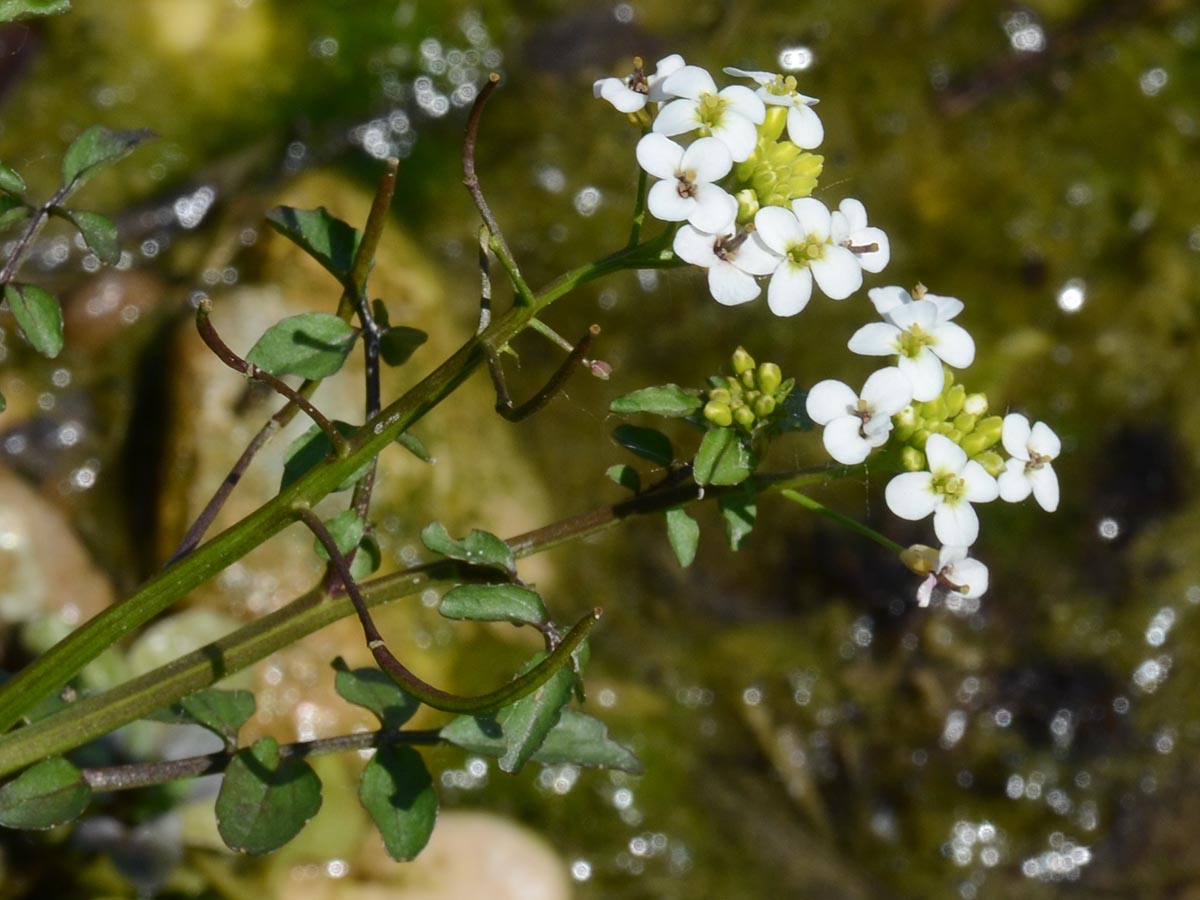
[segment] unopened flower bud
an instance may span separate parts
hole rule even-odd
[[[980,454],[987,450],[995,444],[995,440],[989,437],[986,433],[977,430],[965,436],[961,444],[964,451],[969,458],[975,458]]]
[[[947,416],[952,417],[957,416],[963,409],[966,396],[966,391],[964,386],[960,384],[955,384],[944,394],[947,410]]]
[[[729,391],[723,388],[717,388],[708,392],[708,397],[710,401],[714,401],[728,405],[732,399]]]
[[[943,431],[943,432],[950,440],[957,444],[961,444],[964,436],[962,431],[954,427],[950,427]]]
[[[986,434],[993,444],[1000,440],[1003,432],[1003,418],[999,416],[989,416],[978,421],[976,425],[976,432]]]
[[[757,369],[757,387],[766,394],[774,395],[782,383],[782,374],[779,366],[775,363],[767,362],[759,365]]]
[[[721,427],[726,427],[732,424],[733,418],[732,412],[728,404],[714,400],[710,400],[705,406],[703,412],[705,419],[715,425]]]
[[[966,397],[963,409],[967,412],[978,417],[986,415],[988,408],[988,401],[986,395],[982,393],[975,393]]]
[[[946,402],[943,396],[939,395],[923,404],[923,414],[927,421],[934,422],[941,422],[945,420],[948,412]]]
[[[736,220],[738,224],[744,225],[752,221],[761,207],[758,195],[752,188],[747,188],[737,192],[735,196],[737,203],[737,209]]]
[[[733,417],[736,422],[744,428],[749,428],[756,422],[756,417],[753,410],[746,406],[742,406],[733,411]]]
[[[914,574],[925,576],[935,571],[938,567],[939,555],[937,550],[926,545],[914,544],[902,550],[899,554],[900,561]]]
[[[765,121],[758,128],[760,136],[768,143],[777,141],[782,134],[786,126],[788,109],[786,106],[767,106]]]
[[[740,373],[739,379],[744,387],[750,389],[755,388],[755,376],[753,370],[748,370]]]
[[[925,454],[914,447],[905,447],[901,454],[901,464],[904,469],[911,472],[921,471],[925,468],[926,462]]]
[[[952,423],[955,428],[966,434],[971,433],[975,428],[977,421],[977,417],[969,413],[961,412],[953,418]]]
[[[999,477],[1006,467],[1004,459],[995,451],[987,451],[977,455],[973,458],[993,477]]]
[[[754,359],[744,348],[739,346],[732,355],[732,367],[735,373],[739,376],[746,372],[754,369],[756,364]]]
[[[753,402],[753,411],[758,418],[766,418],[772,414],[777,406],[773,396],[767,395],[761,395]]]

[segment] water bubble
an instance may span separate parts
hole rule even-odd
[[[946,719],[940,741],[941,746],[946,749],[952,748],[961,740],[965,733],[967,722],[966,714],[960,710],[951,711]]]
[[[632,22],[634,18],[634,9],[632,5],[628,3],[618,3],[613,10],[613,15],[616,20],[623,24],[628,24]]]
[[[581,216],[589,217],[595,213],[602,199],[602,193],[599,188],[592,186],[585,186],[575,196],[573,203],[575,209]]]
[[[1078,312],[1082,307],[1086,299],[1086,284],[1081,278],[1071,278],[1059,290],[1056,299],[1058,307],[1063,311],[1069,313]]]
[[[1164,643],[1175,621],[1175,611],[1169,607],[1165,607],[1157,612],[1152,619],[1145,633],[1146,643],[1154,647],[1159,647]]]
[[[786,72],[803,71],[811,68],[815,61],[815,57],[811,48],[806,46],[793,46],[781,50],[778,56],[778,63],[781,70]]]
[[[757,706],[762,702],[763,696],[761,689],[754,687],[747,687],[742,694],[742,701],[748,706]]]
[[[1104,517],[1098,522],[1097,531],[1100,537],[1105,540],[1113,540],[1119,536],[1121,529],[1120,524],[1114,517]]]
[[[1139,78],[1139,85],[1143,93],[1147,96],[1155,96],[1165,87],[1169,79],[1168,74],[1164,68],[1160,67],[1154,67],[1143,72]]]
[[[1029,12],[1019,11],[1008,17],[1004,23],[1004,28],[1013,49],[1019,52],[1042,52],[1045,48],[1045,35],[1041,26]]]
[[[581,882],[589,880],[592,874],[592,865],[588,860],[578,859],[571,863],[570,869],[572,878],[576,881]]]
[[[1167,655],[1144,660],[1134,672],[1132,677],[1136,686],[1146,693],[1153,693],[1165,680],[1168,676],[1171,664],[1171,657]]]

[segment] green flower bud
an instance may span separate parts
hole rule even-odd
[[[962,412],[953,418],[953,427],[964,433],[969,433],[973,431],[977,421],[977,417],[965,412]]]
[[[767,418],[773,413],[776,407],[776,402],[772,396],[768,395],[761,395],[753,402],[753,411],[758,418]]]
[[[944,394],[947,408],[947,415],[951,417],[956,416],[962,411],[966,396],[965,386],[959,384],[955,384]]]
[[[823,168],[823,156],[809,153],[801,153],[788,169],[787,174],[782,180],[781,186],[787,196],[784,202],[811,195],[816,186],[819,177]]]
[[[710,400],[705,406],[703,412],[705,419],[716,426],[722,427],[726,427],[732,424],[733,418],[732,412],[728,404],[714,400]]]
[[[731,364],[735,373],[740,376],[744,373],[755,368],[756,363],[752,356],[742,347],[739,346],[732,355]]]
[[[998,442],[1001,438],[1003,430],[1003,418],[999,416],[990,416],[977,422],[975,429],[977,433],[982,433],[987,435],[991,444]]]
[[[967,412],[978,417],[986,415],[988,408],[988,401],[986,395],[982,393],[975,393],[966,397],[963,408]]]
[[[922,576],[927,575],[936,570],[939,559],[939,554],[937,550],[926,545],[914,544],[898,553],[902,563],[913,573]]]
[[[712,401],[714,401],[728,405],[732,399],[729,391],[723,388],[718,388],[708,392],[708,398]]]
[[[777,141],[781,136],[786,126],[788,108],[783,106],[768,106],[764,122],[758,126],[760,138],[760,143]]]
[[[911,472],[925,470],[926,460],[924,453],[913,447],[905,447],[901,454],[901,464],[904,469]]]
[[[927,401],[923,404],[923,413],[927,421],[936,422],[944,421],[947,417],[948,411],[946,401],[943,396],[939,395],[931,400]]]
[[[948,427],[943,433],[956,444],[961,444],[964,436],[962,431],[953,427]]]
[[[753,369],[748,369],[748,370],[741,372],[739,377],[744,388],[752,389],[755,385],[755,375]]]
[[[910,443],[914,448],[923,449],[931,431],[926,427],[920,427],[913,433]]]
[[[968,457],[974,458],[994,445],[995,441],[986,434],[977,430],[965,436],[961,444]]]
[[[757,371],[757,385],[765,394],[774,395],[782,383],[782,374],[780,368],[777,364],[767,362],[759,365]]]
[[[733,418],[742,427],[748,429],[755,423],[756,419],[754,412],[748,406],[742,406],[733,411]]]
[[[738,205],[736,219],[738,225],[744,225],[752,221],[761,206],[758,195],[753,189],[747,188],[737,192],[735,196]]]
[[[973,458],[990,474],[994,477],[998,477],[1005,469],[1005,462],[1001,456],[994,451],[986,451]]]
[[[736,376],[726,376],[725,382],[731,394],[736,397],[742,394],[743,386]]]
[[[770,202],[764,198],[774,199],[773,195],[779,178],[774,170],[761,166],[754,171],[750,181],[750,185],[765,204]]]

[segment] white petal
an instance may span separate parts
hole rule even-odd
[[[751,70],[745,70],[734,67],[724,67],[723,71],[727,74],[737,77],[743,77],[751,79],[760,85],[768,84],[775,80],[775,74],[770,72]]]
[[[652,132],[641,138],[636,146],[636,155],[639,165],[652,176],[661,179],[675,180],[682,167],[681,163],[685,156],[685,148],[662,134]]]
[[[801,267],[785,261],[777,268],[772,277],[768,289],[768,304],[771,312],[778,316],[785,317],[796,315],[805,308],[811,298],[813,278],[813,273],[806,267]]]
[[[898,413],[911,402],[911,383],[897,367],[886,367],[875,372],[868,378],[863,388],[861,396],[876,413],[890,417]]]
[[[861,247],[876,245],[876,250],[864,252],[858,252],[854,254],[861,268],[868,272],[877,273],[883,270],[890,261],[890,243],[886,234],[882,229],[871,227],[855,231],[851,236],[852,246]]]
[[[753,153],[757,145],[758,133],[755,124],[747,117],[728,111],[722,118],[721,124],[712,130],[712,136],[725,144],[729,151],[733,161],[740,162],[749,158]]]
[[[594,93],[597,98],[602,98],[609,102],[619,111],[625,113],[634,113],[641,109],[645,106],[647,99],[646,95],[629,88],[622,79],[611,77],[594,82]]]
[[[977,515],[969,503],[962,501],[955,503],[943,503],[934,511],[934,529],[939,541],[962,546],[970,546],[977,540],[979,529],[979,521]]]
[[[811,267],[813,276],[824,293],[832,299],[839,300],[847,298],[862,286],[862,270],[854,254],[842,247],[826,246],[824,257],[813,261]]]
[[[717,302],[727,306],[738,305],[753,300],[760,294],[760,288],[753,277],[730,264],[719,262],[709,269],[708,280],[711,294]]]
[[[787,130],[790,141],[803,149],[814,149],[822,143],[824,135],[824,130],[822,122],[816,112],[806,105],[794,105],[788,110],[787,121]]]
[[[732,260],[733,264],[738,268],[752,275],[769,275],[776,271],[782,262],[782,258],[772,253],[752,235],[739,246]]]
[[[950,322],[933,327],[931,334],[935,339],[932,349],[943,361],[955,368],[966,368],[973,362],[975,354],[975,344],[969,333],[959,325]]]
[[[673,135],[684,134],[697,128],[700,123],[697,117],[697,106],[694,101],[685,99],[678,99],[670,102],[661,107],[653,123],[653,132],[665,135]]]
[[[726,113],[731,112],[744,117],[754,124],[761,124],[765,118],[765,107],[763,102],[754,91],[744,86],[736,85],[721,90],[718,96],[727,102]]]
[[[929,401],[941,394],[945,381],[944,369],[941,360],[927,348],[923,348],[915,358],[900,356],[897,363],[900,369],[909,379],[913,388],[913,399],[917,401]],[[903,307],[893,313],[901,311],[908,307]]]
[[[707,234],[702,232],[690,225],[683,225],[673,238],[673,250],[677,256],[687,262],[706,268],[712,267],[720,262],[714,251],[714,247],[717,237],[712,234]]]
[[[846,465],[854,465],[865,460],[873,448],[869,442],[863,438],[860,432],[860,420],[853,416],[841,416],[833,420],[825,427],[822,437],[825,448],[833,459]]]
[[[864,205],[855,198],[845,198],[839,203],[838,211],[845,217],[849,233],[865,229],[869,223]]]
[[[968,555],[968,548],[964,546],[945,545],[938,551],[937,567],[938,571],[943,571],[953,569],[954,565],[966,559]]]
[[[826,379],[813,386],[806,398],[806,411],[810,419],[817,424],[826,425],[835,418],[847,416],[850,410],[856,407],[859,398],[848,385],[838,380]]]
[[[926,577],[918,588],[917,595],[917,599],[919,607],[926,607],[929,605],[933,591],[937,584],[937,579],[932,573]]]
[[[891,310],[891,318],[898,327],[908,330],[914,325],[919,325],[923,330],[930,332],[937,324],[937,307],[929,301],[918,300]]]
[[[938,309],[939,313],[938,320],[939,324],[950,320],[957,316],[964,309],[964,304],[958,299],[953,297],[936,295],[930,293],[926,293],[923,298],[933,303]]]
[[[897,327],[888,323],[870,323],[859,328],[852,336],[848,343],[848,348],[853,352],[861,355],[878,356],[884,356],[898,353],[897,340],[901,333]]]
[[[1005,471],[1001,473],[997,480],[1000,497],[1006,502],[1015,503],[1025,500],[1031,494],[1032,486],[1025,474],[1024,463],[1017,459],[1011,459],[1007,461]]]
[[[695,227],[702,231],[715,234],[724,232],[734,221],[737,211],[737,201],[722,189],[712,184],[700,184],[695,187],[692,201],[693,207],[691,213],[685,218]]]
[[[979,561],[971,558],[966,558],[955,563],[947,575],[948,579],[964,588],[960,593],[966,598],[970,599],[980,597],[986,592],[989,582],[989,573],[986,565]]]
[[[820,241],[830,238],[832,219],[829,209],[820,201],[811,197],[798,198],[792,202],[792,209],[800,225],[802,232],[806,235],[815,235]]]
[[[658,60],[655,73],[647,78],[649,90],[647,100],[654,102],[661,102],[666,99],[666,95],[662,88],[663,82],[671,75],[685,66],[684,58],[678,54],[673,54]]]
[[[702,94],[717,94],[717,87],[710,73],[700,67],[692,65],[686,65],[665,79],[662,85],[664,92],[669,95],[686,98],[693,101],[698,100]]]
[[[1039,421],[1033,425],[1028,445],[1031,450],[1042,456],[1052,459],[1057,458],[1061,451],[1061,442],[1055,432],[1042,422]]]
[[[893,429],[893,423],[891,417],[884,415],[875,415],[862,424],[861,429],[871,447],[879,447],[887,442]]]
[[[1057,509],[1059,501],[1059,486],[1056,473],[1050,465],[1044,465],[1028,472],[1027,479],[1032,487],[1032,491],[1036,501],[1046,512],[1053,512]]]
[[[720,140],[710,137],[705,137],[697,140],[684,151],[679,166],[680,170],[693,172],[695,182],[714,182],[728,174],[733,164],[727,148]]]
[[[949,472],[957,475],[963,471],[969,460],[961,447],[944,435],[938,434],[930,434],[926,442],[925,451],[931,473]],[[942,540],[945,543],[955,544],[960,542]]]
[[[907,472],[896,476],[890,480],[885,489],[885,500],[890,510],[896,515],[905,519],[915,521],[925,518],[939,506],[939,498],[932,490],[932,477],[929,472]]]
[[[974,503],[983,502],[989,502],[996,499],[998,495],[998,488],[996,479],[992,476],[975,460],[969,460],[960,472],[965,484],[965,490],[964,495],[967,500]]]
[[[913,302],[911,295],[904,289],[898,286],[876,287],[868,291],[868,296],[878,313],[886,318],[893,309],[904,304]]]
[[[794,214],[788,209],[777,206],[764,206],[755,214],[755,226],[758,237],[773,251],[781,256],[786,255],[790,246],[802,242],[805,237]]]
[[[1018,413],[1011,413],[1005,416],[1002,429],[1002,444],[1008,454],[1018,460],[1025,462],[1030,461],[1029,446],[1031,435],[1031,428],[1027,418],[1023,415]]]
[[[647,195],[647,206],[650,212],[657,218],[663,221],[676,222],[688,220],[695,210],[696,203],[694,199],[680,196],[676,182],[663,180],[652,185]]]

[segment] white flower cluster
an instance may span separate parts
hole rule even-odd
[[[682,223],[672,244],[677,257],[707,270],[710,293],[720,303],[733,306],[753,300],[762,292],[757,279],[769,276],[768,305],[777,316],[795,316],[809,303],[815,283],[830,299],[846,299],[862,286],[863,272],[880,272],[891,257],[886,233],[868,225],[863,203],[847,198],[833,211],[810,195],[822,159],[807,153],[798,167],[800,152],[820,146],[824,129],[812,107],[817,101],[796,91],[794,78],[727,67],[727,74],[752,80],[758,88],[735,85],[719,89],[711,73],[674,55],[660,60],[653,75],[646,75],[639,62],[629,79],[608,78],[595,82],[594,93],[625,113],[640,113],[649,102],[658,104],[648,132],[639,142],[636,156],[641,167],[657,180],[645,200],[649,212],[665,222]],[[687,147],[673,139],[683,135],[696,136]],[[789,140],[777,140],[785,128]]]

